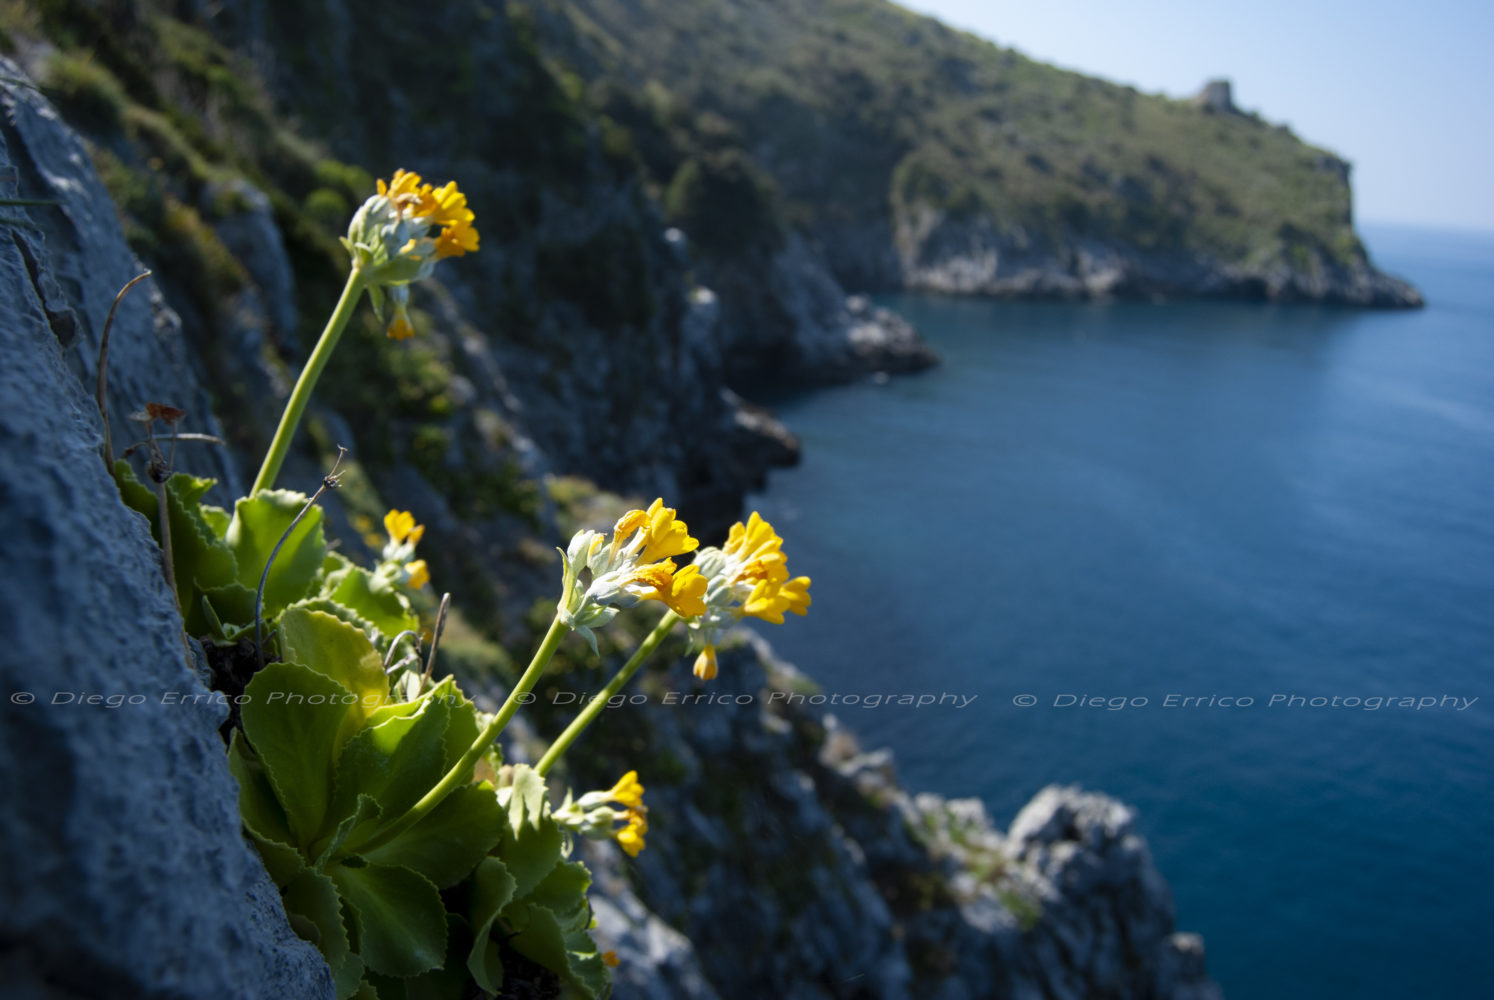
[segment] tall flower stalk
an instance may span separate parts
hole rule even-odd
[[[393,307],[386,331],[391,339],[404,339],[414,335],[408,312],[409,284],[430,276],[439,260],[477,251],[480,237],[472,224],[475,218],[454,181],[438,189],[422,181],[420,175],[397,169],[389,182],[378,180],[377,193],[360,207],[341,241],[350,254],[352,268],[340,299],[297,380],[253,486],[251,493],[272,488],[321,374],[343,334],[364,292],[368,293],[377,314],[383,318],[386,300]]]

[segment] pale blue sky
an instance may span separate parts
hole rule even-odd
[[[1494,2],[1349,0],[1271,0],[1225,3],[1208,0],[1144,0],[1130,4],[1084,0],[905,0],[904,5],[1056,65],[1175,97],[1193,94],[1210,77],[1231,77],[1237,105],[1289,126],[1302,137],[1351,161],[1357,221],[1414,223],[1494,230],[1494,187],[1490,168],[1494,153]]]

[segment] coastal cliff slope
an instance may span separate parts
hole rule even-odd
[[[0,58],[0,192],[9,238],[0,249],[6,367],[4,464],[7,578],[2,599],[12,638],[1,660],[0,838],[14,859],[0,880],[0,956],[9,990],[19,997],[138,996],[317,998],[331,996],[330,975],[314,949],[295,937],[240,825],[200,649],[186,642],[146,524],[122,505],[97,451],[104,432],[92,397],[100,337],[116,289],[140,268],[123,230],[154,202],[114,205],[93,164],[115,165],[70,130],[19,64]],[[596,851],[598,928],[625,958],[617,996],[701,1000],[777,994],[793,998],[1032,997],[1214,1000],[1197,937],[1175,934],[1170,896],[1124,806],[1096,794],[1047,790],[1001,835],[976,803],[948,803],[903,792],[885,755],[866,754],[827,716],[773,696],[808,692],[813,686],[752,642],[723,651],[720,691],[750,697],[726,712],[657,708],[634,714],[570,762],[575,781],[615,770],[622,740],[628,760],[646,759],[654,823],[642,865]],[[171,242],[151,244],[163,273],[131,292],[114,319],[108,387],[115,442],[130,439],[129,412],[151,400],[183,405],[193,429],[220,433],[231,447],[198,445],[180,461],[233,487],[277,413],[282,371],[268,345],[277,281],[301,272],[271,197],[241,178],[208,173],[202,183],[235,181],[236,196],[204,216],[166,188],[154,203],[172,212]],[[355,459],[328,516],[340,543],[355,549],[359,507],[420,506],[434,573],[454,589],[475,628],[448,638],[441,656],[476,687],[500,692],[512,677],[496,637],[522,643],[523,609],[555,585],[539,539],[560,538],[559,510],[583,510],[595,488],[528,477],[554,460],[519,430],[527,410],[503,399],[505,358],[464,326],[458,307],[434,295],[430,313],[463,334],[409,358],[375,353],[390,369],[366,374],[378,392],[399,397],[441,365],[462,369],[436,385],[451,403],[404,414],[412,438],[427,419],[449,434],[499,427],[514,488],[482,509],[441,492],[448,483],[379,439]],[[362,409],[355,394],[317,412],[315,438],[369,444],[362,431],[390,406]],[[219,259],[222,299],[193,298],[192,278],[205,280],[228,244],[256,249]],[[646,688],[693,683],[676,648]],[[286,476],[316,480],[315,452],[307,451]],[[76,703],[83,694],[144,698],[137,704]],[[124,106],[136,126],[162,128],[139,104]],[[764,436],[761,416],[743,411],[742,433]],[[373,335],[340,358],[382,348]],[[517,495],[533,507],[505,508],[498,500]]]
[[[554,0],[550,25],[553,45],[585,75],[645,94],[657,120],[669,121],[680,105],[730,131],[781,192],[787,219],[811,236],[841,283],[854,290],[904,289],[1014,297],[1211,296],[1393,307],[1420,305],[1421,297],[1409,284],[1376,271],[1353,227],[1348,162],[1234,106],[1227,83],[1215,82],[1194,100],[1171,100],[1044,64],[881,0],[809,0],[788,4],[727,0]]]

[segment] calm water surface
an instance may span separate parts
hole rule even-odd
[[[930,374],[774,401],[806,446],[803,466],[776,476],[758,505],[785,535],[794,571],[814,577],[813,615],[767,631],[780,653],[808,668],[829,694],[973,694],[969,707],[839,709],[869,745],[890,745],[911,788],[984,798],[1001,824],[1047,782],[1080,783],[1133,803],[1178,903],[1179,927],[1204,933],[1211,970],[1232,1000],[1494,996],[1494,864],[1494,778],[1494,237],[1385,228],[1368,232],[1377,263],[1416,282],[1432,305],[1412,314],[1228,304],[1011,304],[906,296],[887,300],[917,325],[945,360]],[[1436,707],[1365,709],[1369,698],[1437,698]],[[1123,709],[1055,706],[1068,697],[1134,700]],[[1270,703],[1291,696],[1362,701],[1348,707]],[[1167,696],[1216,698],[1214,707],[1166,707]]]

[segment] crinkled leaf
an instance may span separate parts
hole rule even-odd
[[[359,995],[360,988],[366,985],[364,981],[365,966],[357,954],[350,952],[340,967],[334,970],[334,987],[337,1000],[348,1000]]]
[[[348,566],[328,576],[321,595],[350,609],[363,619],[373,624],[382,634],[385,639],[391,639],[402,631],[418,629],[419,619],[411,609],[407,600],[387,578],[376,577],[367,570],[358,566]]]
[[[290,607],[312,611],[319,611],[330,615],[358,629],[371,639],[380,634],[374,624],[358,614],[352,609],[325,597],[312,597],[295,603]]]
[[[610,978],[596,946],[586,929],[565,930],[552,912],[546,907],[520,902],[504,912],[504,920],[516,933],[507,942],[515,950],[558,974],[591,998],[596,998],[608,986]]]
[[[449,706],[450,713],[445,740],[446,752],[445,766],[449,771],[477,740],[482,727],[479,721],[476,707],[457,686],[453,677],[445,677],[425,696],[433,700],[440,700]],[[470,772],[460,780],[470,780]]]
[[[403,815],[441,780],[445,773],[443,736],[450,711],[442,702],[422,702],[415,713],[359,729],[340,752],[334,778],[333,816],[349,814],[358,799],[367,796],[377,802],[381,815],[390,819]]]
[[[273,787],[296,845],[304,851],[321,835],[332,790],[332,776],[340,732],[354,707],[347,704],[352,696],[345,687],[325,675],[296,663],[272,663],[256,674],[245,690],[248,700],[242,707],[243,728]]]
[[[492,928],[499,914],[512,900],[517,884],[504,863],[497,858],[490,857],[483,860],[474,871],[471,882],[469,911],[473,942],[466,965],[479,986],[490,993],[496,992],[503,982],[503,970],[497,945],[491,939]]]
[[[466,921],[459,915],[447,913],[449,937],[446,960],[442,968],[403,981],[405,1000],[462,1000],[469,995],[469,974],[465,964],[459,958],[468,954],[471,947],[471,933]]]
[[[304,860],[292,845],[295,839],[290,832],[284,811],[276,798],[275,791],[259,759],[247,745],[240,731],[235,730],[229,750],[229,767],[239,786],[238,798],[241,820],[255,842],[267,870],[277,886],[283,887],[306,868]]]
[[[304,923],[298,924],[298,933],[316,945],[334,973],[340,969],[349,955],[349,942],[342,915],[341,902],[334,883],[323,874],[307,870],[297,875],[282,891],[282,900],[287,914],[301,917]],[[308,924],[314,932],[314,936],[307,936],[301,929]]]
[[[203,613],[199,596],[206,590],[233,582],[237,574],[236,560],[229,548],[216,534],[205,517],[200,504],[201,498],[216,482],[176,472],[166,483],[168,525],[171,537],[173,570],[178,600],[188,632],[196,636],[210,632],[210,623]],[[136,480],[128,462],[120,458],[115,465],[115,477],[126,504],[146,516],[158,544],[161,540],[158,500],[152,488]]]
[[[352,912],[357,926],[359,955],[368,969],[384,975],[400,977],[415,976],[441,966],[445,957],[447,933],[446,914],[439,892],[429,880],[411,870],[395,866],[368,865],[361,867],[334,866],[329,873]]]
[[[339,746],[350,738],[376,708],[389,700],[388,681],[382,670],[382,659],[367,637],[358,629],[324,612],[295,607],[286,610],[280,621],[279,641],[283,659],[301,664],[337,682],[357,696],[340,735]]]
[[[251,632],[254,620],[255,592],[235,581],[219,586],[202,589],[203,598],[211,604],[214,616],[225,626],[235,626],[239,629],[248,628]],[[235,628],[225,628],[225,635],[232,635]]]
[[[591,920],[586,894],[591,881],[590,873],[581,862],[562,862],[523,900],[528,903],[546,908],[553,913],[563,930],[585,929]]]
[[[527,765],[517,765],[514,772],[514,784],[507,792],[508,821],[502,829],[502,839],[496,853],[503,859],[517,883],[515,898],[524,898],[559,864],[563,839],[559,825],[549,816],[549,804],[544,780]]]
[[[222,540],[226,536],[231,520],[231,515],[225,509],[213,505],[201,504],[200,511],[205,522],[216,537]]]
[[[373,863],[405,866],[421,873],[442,889],[450,888],[469,875],[500,841],[505,818],[491,786],[483,783],[457,788],[418,823],[390,842],[366,853],[364,858]]]
[[[266,490],[238,501],[225,538],[237,562],[238,581],[257,593],[264,569],[282,536],[309,500],[304,494],[282,490]],[[323,515],[320,507],[313,507],[295,527],[277,555],[266,582],[263,601],[264,616],[272,617],[292,603],[308,595],[320,574],[327,550],[322,524]]]
[[[238,802],[243,823],[253,833],[262,838],[291,845],[292,839],[284,810],[276,799],[274,789],[257,754],[246,745],[242,731],[235,730],[229,748],[229,767],[239,786]]]
[[[370,795],[357,795],[355,804],[339,822],[335,830],[324,842],[313,846],[312,852],[316,859],[318,870],[323,870],[337,859],[338,854],[354,830],[376,820],[382,814],[378,804]]]

